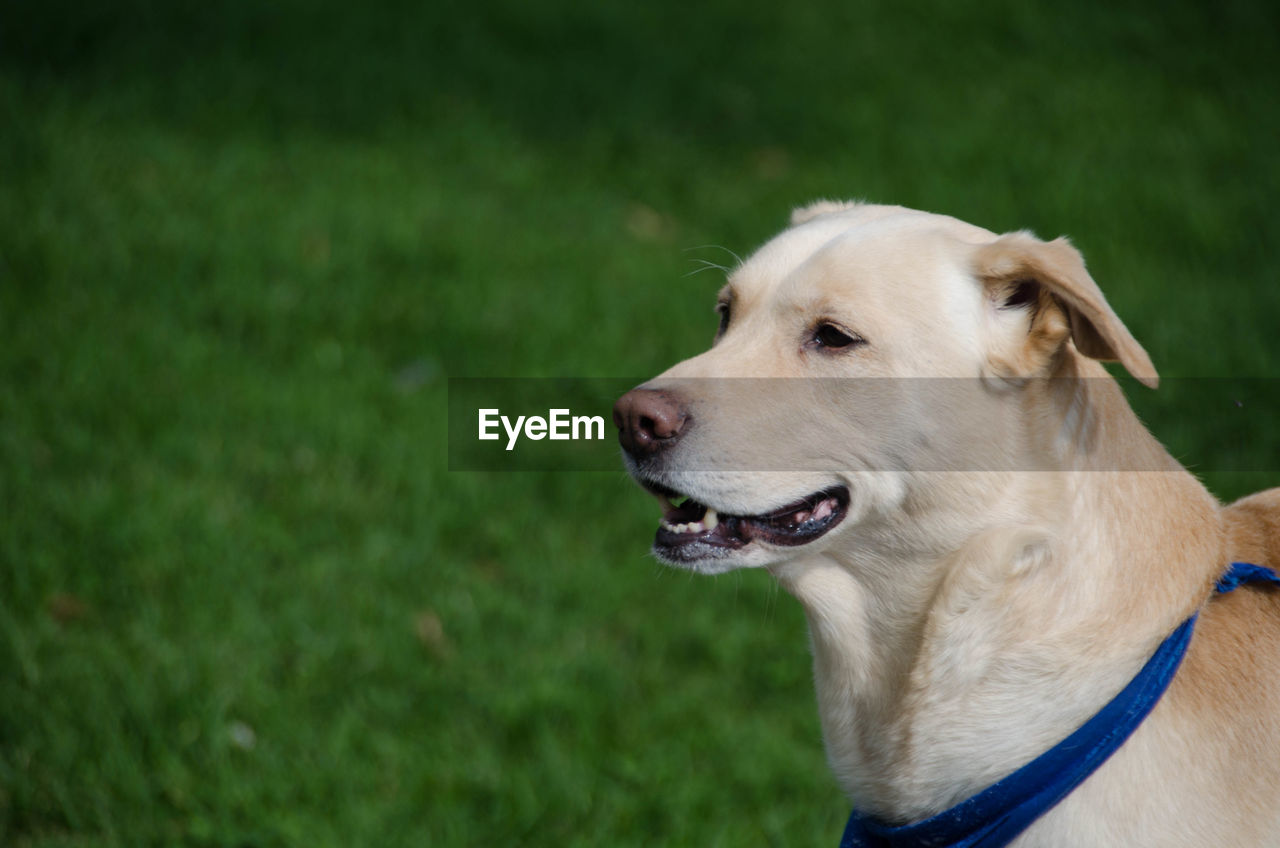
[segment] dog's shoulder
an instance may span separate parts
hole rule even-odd
[[[1253,563],[1280,571],[1280,487],[1262,491],[1243,498],[1226,507],[1223,512],[1224,527],[1226,532],[1228,561]]]

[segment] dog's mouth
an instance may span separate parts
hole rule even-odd
[[[734,515],[721,513],[685,495],[650,481],[644,481],[643,485],[663,502],[663,515],[654,540],[655,553],[664,559],[686,562],[725,554],[755,541],[791,547],[809,544],[834,529],[846,515],[849,502],[849,490],[843,485],[821,490],[783,507],[758,515]]]

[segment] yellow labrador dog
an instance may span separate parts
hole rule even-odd
[[[621,397],[613,411],[629,470],[664,506],[653,549],[667,563],[704,573],[763,566],[804,606],[811,634],[818,702],[829,763],[856,810],[846,845],[1191,846],[1280,846],[1280,593],[1261,568],[1234,591],[1214,587],[1236,561],[1275,567],[1280,549],[1280,490],[1270,490],[1225,508],[1146,431],[1098,360],[1117,360],[1144,385],[1157,386],[1151,359],[1112,311],[1073,246],[1020,232],[999,235],[952,218],[896,207],[822,202],[794,212],[791,225],[733,272],[719,297],[720,329],[713,347]],[[1033,807],[1008,810],[1003,793],[1034,797]],[[939,836],[960,814],[973,818],[959,835]]]

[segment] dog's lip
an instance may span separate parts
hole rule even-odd
[[[655,535],[655,551],[666,559],[687,561],[725,554],[757,540],[787,548],[809,544],[834,529],[846,515],[850,496],[847,486],[837,485],[817,491],[784,506],[759,514],[723,514],[682,493],[651,480],[641,480],[641,484],[663,503],[663,519]]]

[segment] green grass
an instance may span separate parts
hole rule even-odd
[[[705,346],[713,329],[713,273],[685,276],[694,262],[748,251],[782,224],[791,206],[822,196],[856,196],[944,211],[993,228],[1072,234],[1110,298],[1166,376],[1277,376],[1276,194],[1280,189],[1277,12],[1267,3],[1031,7],[1023,3],[514,3],[164,3],[19,3],[0,13],[0,843],[19,846],[682,845],[835,844],[846,810],[823,764],[801,613],[760,573],[694,580],[646,558],[653,507],[620,473],[450,473],[445,469],[447,376],[646,376]],[[1157,432],[1177,427],[1191,460],[1217,449],[1211,428],[1173,419],[1156,404],[1144,414]],[[1224,498],[1278,482],[1274,473],[1205,474]]]

